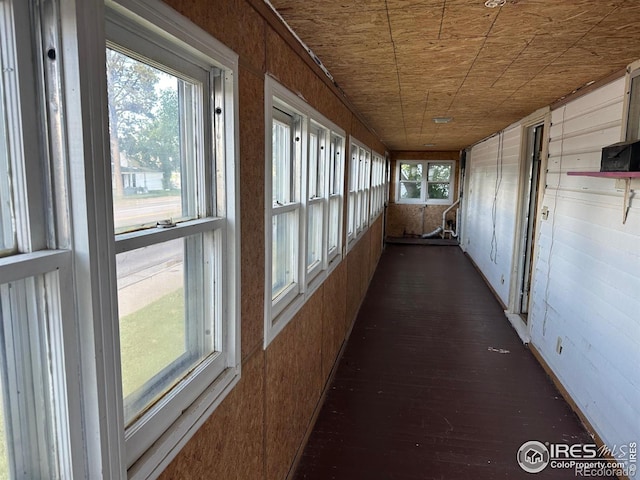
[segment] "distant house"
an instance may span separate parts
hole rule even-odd
[[[138,161],[130,157],[124,152],[120,152],[120,170],[122,178],[123,192],[126,195],[132,195],[164,190],[163,183],[163,171],[147,167],[140,166]],[[112,173],[112,183],[115,188],[115,178]],[[114,171],[112,161],[112,171]]]
[[[121,167],[121,173],[123,180],[124,194],[128,195],[144,193],[151,191],[163,190],[163,173],[160,171],[147,168],[137,167]]]

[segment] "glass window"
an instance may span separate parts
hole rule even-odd
[[[158,36],[110,11],[107,26],[106,60],[112,176],[113,219],[115,230],[116,270],[120,366],[127,463],[129,468],[168,431],[186,409],[206,390],[213,389],[221,395],[225,385],[214,386],[228,367],[235,366],[236,359],[229,354],[234,345],[232,336],[234,320],[227,291],[233,292],[233,272],[229,271],[228,257],[235,249],[225,215],[235,210],[234,199],[227,198],[234,176],[224,141],[232,127],[224,120],[232,118],[232,75],[204,53],[196,55],[186,44]],[[284,182],[281,195],[289,195]]]
[[[342,191],[344,156],[344,139],[337,135],[333,134],[331,138],[329,161],[329,202],[328,227],[327,231],[328,239],[328,260],[330,261],[338,255],[340,247],[342,225]]]
[[[282,109],[274,107],[272,117],[272,193],[273,197],[272,214],[272,238],[271,293],[273,302],[283,308],[292,296],[298,293],[299,283],[298,261],[299,241],[299,226],[300,206],[298,190],[300,168],[299,168],[301,144],[301,119],[297,114],[286,112]]]
[[[350,187],[348,202],[348,225],[347,240],[350,243],[362,233],[366,230],[369,222],[371,183],[371,151],[367,149],[352,138],[349,189]]]
[[[428,173],[428,199],[448,199],[450,196],[450,184],[452,169],[452,164],[442,164],[430,163]]]
[[[454,161],[405,161],[399,160],[398,165],[396,200],[399,203],[446,204],[452,204],[454,177]]]
[[[144,227],[155,227],[158,222],[173,223],[198,217],[197,200],[193,176],[196,162],[196,144],[191,140],[198,129],[198,120],[194,105],[202,86],[195,81],[189,81],[151,66],[148,62],[133,58],[108,47],[106,52],[111,142],[114,225],[117,233]]]
[[[288,211],[273,216],[272,225],[272,300],[277,301],[281,295],[297,283],[297,256],[298,234],[297,221],[298,215],[297,211]]]
[[[306,261],[307,273],[307,283],[313,279],[322,269],[325,256],[325,239],[324,228],[327,199],[326,193],[329,187],[325,183],[328,165],[326,142],[329,134],[327,130],[311,121],[309,132],[308,183],[307,207],[306,211],[307,217],[307,257]]]
[[[292,202],[293,184],[292,139],[293,117],[277,110],[274,115],[272,134],[273,132],[272,153],[273,164],[272,179],[273,183],[272,192],[274,205],[284,205]]]
[[[266,146],[270,154],[267,158],[265,188],[272,201],[265,206],[266,221],[271,223],[271,231],[266,231],[267,253],[265,275],[265,347],[283,329],[326,278],[328,272],[341,258],[341,243],[344,152],[344,133],[298,97],[267,76],[265,89],[273,94],[267,97],[267,121],[272,126],[267,131]]]
[[[182,239],[177,239],[121,253],[116,257],[120,332],[121,363],[125,418],[127,424],[153,404],[168,391],[192,368],[215,351],[216,325],[212,314],[215,310],[216,298],[206,293],[207,278],[212,277],[211,262],[205,255],[208,235],[198,234]]]
[[[640,70],[632,71],[630,82],[630,90],[628,102],[627,130],[626,131],[626,141],[635,141],[640,140]]]
[[[15,247],[15,229],[12,192],[11,183],[11,172],[7,133],[6,115],[4,99],[5,97],[4,78],[0,77],[0,105],[0,208],[0,256],[3,256],[14,251]]]
[[[400,198],[405,199],[419,199],[423,196],[421,194],[422,182],[422,164],[408,163],[400,163]]]
[[[49,336],[57,330],[57,321],[61,318],[57,272],[12,281],[0,286],[0,318],[2,318],[0,354],[0,396],[2,405],[0,429],[0,478],[61,478],[60,456],[65,450],[57,439],[66,433],[66,428],[57,429],[56,420],[56,403],[63,401],[54,397],[54,379],[61,374],[61,364],[50,363],[54,341]]]

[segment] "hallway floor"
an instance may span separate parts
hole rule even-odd
[[[493,295],[471,263],[457,247],[434,246],[388,245],[381,259],[326,398],[295,475],[295,480],[427,480],[556,478],[560,479],[575,478],[573,470],[554,470],[549,467],[537,475],[526,474],[517,464],[516,457],[521,444],[530,440],[555,443],[586,443],[592,440],[532,354],[520,341]]]

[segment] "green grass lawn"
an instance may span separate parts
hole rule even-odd
[[[135,312],[122,318],[120,322],[120,331],[123,393],[125,397],[133,392],[141,386],[149,379],[185,352],[184,313],[184,293],[182,288],[166,295]],[[9,480],[10,476],[7,456],[4,417],[0,397],[0,480]]]
[[[178,357],[185,352],[184,303],[184,292],[182,288],[166,295],[135,312],[120,319],[120,334],[123,394],[125,398],[135,391],[154,375],[160,371]]]

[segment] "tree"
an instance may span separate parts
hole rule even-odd
[[[155,116],[151,122],[146,123],[135,140],[127,148],[128,153],[136,158],[139,164],[163,171],[163,188],[166,190],[171,188],[171,179],[172,173],[180,168],[179,131],[178,100],[177,89],[165,89],[160,92]]]
[[[106,50],[106,60],[109,106],[109,120],[111,144],[111,152],[115,185],[115,196],[121,196],[124,192],[121,168],[121,152],[125,150],[123,145],[132,145],[139,140],[139,134],[153,118],[153,108],[157,100],[156,87],[158,80],[158,71],[152,67],[111,49]]]

